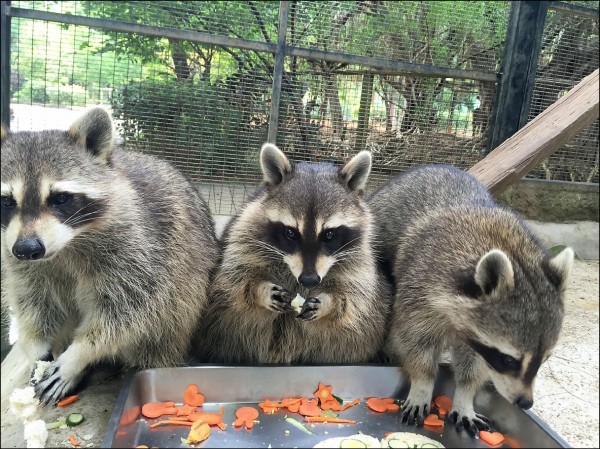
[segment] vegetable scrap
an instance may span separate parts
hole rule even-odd
[[[321,409],[318,405],[318,399],[313,399],[309,400],[307,399],[303,399],[301,405],[299,409],[299,413],[304,416],[308,416],[315,417],[321,415]]]
[[[69,442],[70,442],[72,446],[77,447],[81,445],[81,443],[75,439],[75,436],[71,434],[69,437]]]
[[[63,407],[71,404],[78,400],[79,396],[77,395],[73,395],[65,398],[60,401],[58,401],[56,405],[60,407]]]
[[[199,443],[207,439],[210,435],[211,430],[209,425],[205,422],[201,420],[197,420],[192,424],[188,438],[187,437],[188,442],[192,444]]]
[[[438,427],[444,426],[444,421],[440,420],[436,414],[429,414],[424,420],[423,424],[427,426]]]
[[[398,411],[401,407],[397,404],[395,404],[395,400],[392,398],[369,398],[367,401],[367,406],[372,410],[379,413],[384,413],[387,411]]]
[[[224,408],[225,407],[221,406],[219,414],[211,413],[207,413],[203,412],[193,413],[188,416],[188,420],[193,422],[199,420],[205,421],[208,425],[212,426],[214,425],[218,427],[222,430],[226,430],[226,425],[223,421]]]

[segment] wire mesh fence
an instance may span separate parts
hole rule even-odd
[[[301,57],[288,50],[281,75],[275,73],[280,1],[189,1],[11,2],[12,8],[64,14],[41,20],[13,17],[11,24],[11,129],[66,128],[85,106],[102,103],[113,112],[120,138],[128,149],[155,154],[172,162],[199,186],[215,214],[233,214],[261,179],[257,154],[268,135],[272,108],[274,74],[282,80],[276,141],[293,160],[331,161],[339,164],[363,148],[372,151],[375,160],[370,188],[411,166],[429,162],[442,162],[468,168],[485,156],[497,86],[495,75],[500,68],[511,3],[502,1],[472,2],[293,1],[287,15],[286,48],[305,50]],[[586,74],[582,62],[585,57],[589,66],[598,66],[597,21],[578,22],[578,16],[550,11],[531,112],[531,118]],[[532,174],[537,177],[598,182],[597,121],[595,142],[587,130]],[[115,21],[154,27],[150,32],[126,32],[114,26]],[[67,23],[72,16],[106,20],[97,27]],[[559,71],[555,55],[559,53],[570,45],[571,59],[560,64],[577,69]],[[372,61],[401,61],[416,65],[412,73]],[[356,62],[339,54],[369,57]],[[433,75],[419,69],[441,68]],[[596,42],[595,53],[584,46]],[[178,31],[195,33],[182,38]],[[596,172],[590,176],[595,155]],[[236,40],[220,42],[221,36]],[[209,42],[203,36],[217,36]],[[444,69],[456,71],[444,76]]]

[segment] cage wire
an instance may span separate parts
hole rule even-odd
[[[20,130],[67,128],[85,107],[99,103],[112,111],[120,140],[127,149],[149,153],[170,161],[196,184],[215,214],[234,214],[261,180],[258,153],[268,134],[275,56],[270,53],[163,37],[155,37],[14,17],[11,23],[11,129]],[[362,148],[373,152],[374,162],[369,189],[412,166],[430,162],[448,163],[467,169],[484,157],[497,85],[474,79],[439,78],[380,71],[364,66],[287,56],[284,61],[277,142],[293,161],[329,161],[340,165]],[[511,4],[501,1],[477,2],[291,1],[287,27],[286,45],[495,74],[500,66]],[[277,42],[279,2],[237,1],[44,2],[12,1],[13,6],[221,35],[272,44]],[[531,111],[533,117],[598,66],[598,22],[550,10]],[[598,181],[597,121],[531,175],[540,178]],[[590,176],[595,157],[596,172]]]
[[[531,105],[529,119],[533,119],[577,84],[599,66],[598,16],[594,17],[574,14],[559,10],[549,10],[546,21],[542,38],[542,46],[539,59]],[[528,177],[552,180],[598,183],[599,153],[598,136],[600,123],[596,120],[581,131],[569,142],[528,174]],[[598,9],[598,1],[575,1],[567,3]]]

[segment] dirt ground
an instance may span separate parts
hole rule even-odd
[[[541,367],[535,387],[535,402],[532,411],[545,421],[574,447],[599,447],[599,276],[599,262],[588,262],[576,261],[567,289],[566,316],[561,336],[551,358]]]

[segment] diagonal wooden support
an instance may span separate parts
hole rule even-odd
[[[477,177],[495,196],[517,181],[575,136],[578,132],[598,118],[599,114],[599,69],[596,70],[516,133],[505,141],[469,170],[469,173]]]

